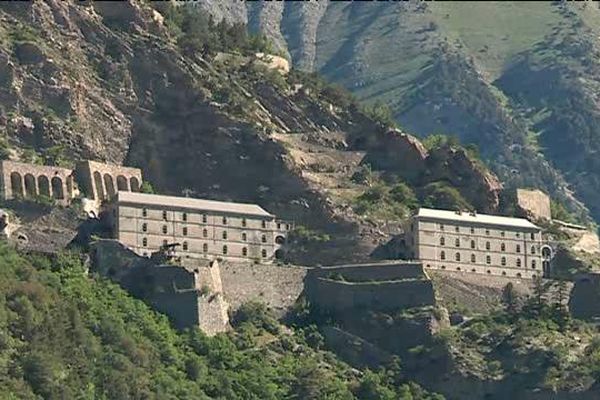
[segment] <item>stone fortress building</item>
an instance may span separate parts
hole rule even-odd
[[[271,261],[278,256],[280,247],[284,244],[287,233],[291,228],[291,224],[280,221],[258,205],[139,193],[119,191],[107,206],[108,214],[115,238],[138,254],[147,256],[172,243],[180,244],[174,250],[174,255],[186,258],[221,258],[236,261],[253,260],[263,262]]]
[[[405,242],[410,258],[421,261],[426,268],[496,275],[517,278],[534,278],[548,273],[549,264],[541,254],[545,249],[542,240],[541,229],[526,219],[472,213],[421,208],[408,222],[405,228]]]

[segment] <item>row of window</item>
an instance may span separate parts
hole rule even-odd
[[[186,222],[188,220],[186,211],[181,214],[182,221]],[[227,226],[228,221],[227,216],[222,216],[222,224]],[[208,218],[207,214],[202,214],[202,223],[207,223]],[[247,227],[247,222],[246,218],[242,218],[241,223],[242,227]],[[147,218],[148,211],[145,207],[142,210],[142,216]],[[167,211],[163,209],[162,214],[163,220],[167,220]],[[267,221],[263,220],[262,219],[261,224],[262,228],[267,228]],[[280,230],[282,229],[282,224],[278,222],[277,225],[277,229]],[[285,223],[285,229],[290,231],[290,225]]]
[[[186,227],[182,227],[182,233],[183,237],[188,235],[188,228]],[[168,231],[168,226],[163,224],[162,229],[162,233],[167,235]],[[208,236],[208,230],[203,228],[202,232],[202,236],[205,238],[209,237]],[[142,232],[147,232],[148,227],[147,223],[143,223],[142,226]],[[247,239],[247,235],[244,231],[241,235],[242,241],[246,241]],[[226,240],[228,237],[228,235],[227,231],[223,231],[222,234],[222,238]],[[266,235],[262,235],[261,238],[261,242],[263,243],[267,243],[267,239]]]
[[[455,232],[459,233],[461,231],[460,226],[454,226],[454,228]],[[531,231],[530,236],[531,240],[535,240],[535,233]],[[443,231],[445,230],[445,225],[443,224],[439,224],[439,229]],[[469,228],[471,234],[475,234],[475,230],[474,226]],[[485,232],[486,236],[491,234],[490,229],[485,228]],[[500,235],[504,238],[506,234],[505,231],[500,231]],[[519,238],[521,237],[521,233],[519,232],[515,232],[515,236]]]
[[[521,273],[517,273],[515,276],[519,278],[523,277]],[[472,271],[471,272],[475,273],[479,272],[474,268],[470,270]],[[505,276],[507,275],[506,271],[502,271],[501,275]],[[456,271],[460,271],[462,270],[461,267],[456,267]],[[445,270],[447,266],[443,265],[442,264],[441,269]],[[491,270],[486,270],[487,274],[492,274]],[[532,276],[535,280],[536,276],[534,273]],[[431,268],[431,267],[428,263],[427,268]]]
[[[185,240],[182,244],[183,251],[189,251],[189,244]],[[208,253],[209,248],[207,243],[204,243],[202,247],[203,253]],[[228,246],[224,245],[222,248],[222,254],[227,256],[228,252]],[[242,256],[248,256],[248,251],[247,247],[242,247]],[[148,242],[147,238],[142,238],[142,246],[147,248]],[[266,258],[267,256],[267,250],[262,248],[261,253],[261,257]],[[167,240],[163,240],[163,246],[167,246],[168,242]]]
[[[471,263],[477,263],[476,254],[471,254],[470,259]],[[461,255],[458,251],[455,255],[455,261],[460,262],[461,260]],[[522,267],[522,262],[520,258],[516,258],[516,267]],[[446,260],[446,255],[445,251],[441,251],[440,256],[440,260]],[[501,265],[504,266],[507,264],[506,257],[501,257]],[[486,264],[491,264],[491,256],[486,254]],[[536,268],[536,260],[531,260],[531,268],[534,269]]]
[[[516,244],[515,249],[516,253],[520,253],[521,251],[521,244]],[[461,246],[460,239],[456,237],[455,242],[455,247],[459,247]],[[470,245],[471,249],[475,249],[476,248],[476,244],[475,240],[471,240]],[[486,251],[487,250],[491,250],[491,244],[488,240],[485,244]],[[440,237],[440,246],[444,246],[446,242],[444,237]],[[500,247],[500,251],[506,251],[506,245],[505,243],[501,243]],[[531,246],[531,254],[536,254],[536,250],[535,246]]]

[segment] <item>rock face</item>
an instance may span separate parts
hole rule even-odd
[[[421,179],[426,167],[427,151],[420,141],[415,137],[398,130],[387,130],[375,135],[368,146],[370,150],[367,159],[370,164],[377,169],[394,171],[405,180],[412,183],[416,183]]]
[[[449,182],[461,192],[465,198],[479,210],[488,213],[493,213],[497,212],[500,203],[499,196],[503,186],[496,176],[491,173],[479,162],[474,160],[466,154],[465,150],[448,147],[441,147],[431,152],[427,160],[428,175],[427,179],[433,182],[438,181],[445,181]]]
[[[539,190],[517,189],[517,205],[526,216],[537,219],[551,219],[550,199],[548,195]]]

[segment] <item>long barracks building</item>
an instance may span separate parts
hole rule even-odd
[[[107,206],[108,213],[115,238],[140,255],[149,255],[167,244],[178,243],[175,251],[176,255],[189,258],[219,258],[235,260],[256,260],[262,262],[269,262],[278,256],[278,250],[285,241],[287,233],[291,228],[290,224],[278,220],[271,214],[256,204],[237,203],[119,191]]]
[[[409,252],[409,257],[421,261],[426,268],[523,278],[532,278],[546,274],[549,267],[541,253],[545,251],[542,240],[541,229],[526,219],[462,212],[422,208],[409,220],[405,230],[405,242]]]

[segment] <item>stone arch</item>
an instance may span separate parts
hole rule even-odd
[[[25,188],[26,197],[31,198],[37,196],[36,182],[35,177],[31,174],[26,174],[24,178],[24,182]]]
[[[101,174],[97,171],[93,173],[96,197],[97,197],[96,200],[101,200],[105,198],[103,184],[102,178]]]
[[[129,190],[128,186],[128,182],[126,177],[122,175],[118,175],[116,180],[117,182],[117,190],[120,191],[127,191]]]
[[[285,243],[285,237],[280,235],[278,235],[277,237],[276,235],[275,242],[276,244],[281,245]]]
[[[54,198],[59,200],[64,199],[64,194],[63,183],[62,179],[56,176],[51,179],[51,183],[53,196]]]
[[[133,178],[130,178],[130,190],[133,192],[139,192],[140,190],[140,184],[139,180],[135,177],[131,177]]]
[[[22,197],[24,196],[23,187],[23,183],[21,175],[17,172],[12,172],[10,175],[11,186],[12,196],[15,197]]]
[[[43,175],[39,175],[41,176],[38,176],[38,184],[39,194],[50,198],[51,197],[50,182],[47,176]]]
[[[106,190],[106,196],[107,198],[111,198],[115,193],[115,189],[113,179],[111,175],[107,173],[104,176],[104,182]]]

